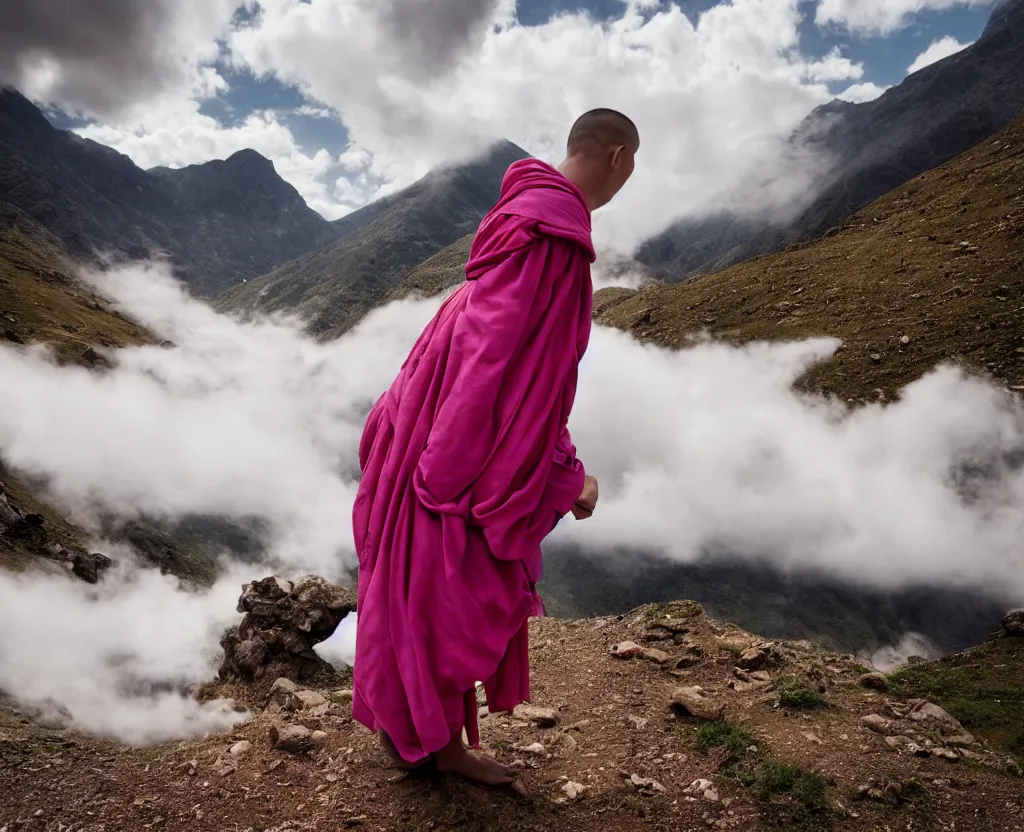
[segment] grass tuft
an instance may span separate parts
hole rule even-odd
[[[803,683],[795,679],[781,680],[778,687],[779,703],[784,708],[795,710],[809,710],[820,709],[828,707],[828,702],[822,694],[809,688]]]

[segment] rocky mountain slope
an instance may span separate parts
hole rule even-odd
[[[1024,300],[1024,122],[1023,115],[1006,128],[938,169],[925,173],[857,213],[824,238],[676,286],[649,285],[638,291],[611,290],[601,301],[598,322],[630,331],[642,340],[680,348],[701,331],[732,342],[829,336],[840,338],[844,345],[834,358],[813,369],[804,380],[804,386],[854,402],[892,399],[900,388],[948,358],[958,359],[971,369],[990,374],[1012,388],[1024,389],[1024,354],[1020,326]]]
[[[781,248],[790,243],[810,240],[837,226],[872,201],[960,153],[1005,126],[1024,109],[1024,0],[1005,0],[995,8],[984,34],[969,48],[917,72],[873,102],[854,104],[836,101],[813,113],[793,141],[806,141],[838,161],[839,165],[812,204],[791,221],[777,226],[768,221],[724,215],[679,224],[642,245],[637,258],[658,270],[659,275],[669,281],[680,281],[699,273],[708,273]]]
[[[829,653],[805,643],[770,642],[711,619],[694,602],[680,602],[612,618],[570,621],[538,619],[531,623],[533,702],[512,714],[490,713],[479,692],[482,748],[522,773],[514,789],[483,789],[427,769],[406,776],[389,767],[372,734],[352,722],[350,678],[323,668],[303,681],[287,662],[248,668],[242,678],[226,662],[221,679],[197,692],[204,699],[228,695],[254,717],[225,734],[135,751],[93,739],[9,706],[0,708],[0,829],[100,828],[106,829],[275,830],[357,829],[403,832],[434,830],[618,830],[872,830],[1020,832],[1024,827],[1020,756],[1024,749],[1024,640],[1024,613],[1006,617],[1004,632],[976,649],[942,662],[919,664],[888,678],[848,655]],[[278,578],[262,584],[283,596],[273,605],[246,604],[244,594],[238,609],[252,609],[238,629],[257,639],[261,633],[294,634],[303,648],[325,636],[295,630],[298,619],[337,621],[333,612],[311,616],[296,607],[297,598],[315,596],[336,607],[343,594],[305,591]]]
[[[296,190],[277,175],[272,163],[254,151],[240,151],[228,159],[176,170],[161,168],[146,172],[117,151],[53,127],[40,110],[17,92],[0,88],[0,193],[3,199],[47,229],[74,258],[95,262],[95,253],[140,259],[159,253],[170,257],[180,277],[199,293],[211,293],[263,273],[335,237],[338,230],[307,206]]]
[[[297,311],[310,322],[310,331],[324,338],[340,335],[388,297],[409,270],[452,243],[474,232],[485,213],[494,205],[507,166],[528,154],[511,143],[505,142],[495,146],[485,157],[466,165],[434,171],[410,187],[339,221],[343,236],[335,242],[292,261],[272,273],[222,294],[216,304],[224,310]]]

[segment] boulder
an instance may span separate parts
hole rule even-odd
[[[332,584],[314,575],[294,582],[278,577],[270,577],[245,585],[236,610],[245,614],[239,625],[226,632],[220,641],[225,654],[220,669],[220,678],[227,681],[254,681],[282,677],[293,680],[301,680],[328,666],[313,650],[314,646],[330,637],[344,617],[355,611],[356,597],[352,590]]]
[[[974,737],[966,731],[956,719],[939,706],[926,700],[910,700],[909,704],[913,707],[906,718],[921,723],[940,734],[949,743],[961,745],[971,745],[975,743]]]
[[[102,575],[113,565],[114,561],[102,554],[98,553],[77,552],[72,556],[72,573],[84,581],[91,584],[96,584]]]
[[[678,717],[691,717],[701,721],[714,721],[720,717],[724,709],[723,705],[708,697],[699,686],[677,688],[674,692],[671,701],[671,707]]]
[[[1019,637],[1024,638],[1024,608],[1010,610],[1002,620],[1002,630],[1005,635],[1009,637]]]

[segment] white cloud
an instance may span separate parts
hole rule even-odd
[[[561,15],[536,28],[510,24],[506,7],[495,12],[494,22],[454,64],[429,73],[397,49],[368,7],[331,0],[268,0],[258,21],[229,38],[233,60],[259,74],[272,73],[340,112],[356,147],[368,155],[361,192],[384,184],[405,185],[440,162],[467,156],[495,138],[506,137],[548,161],[559,161],[571,120],[591,106],[612,106],[627,112],[640,126],[642,145],[636,177],[595,226],[602,241],[626,247],[679,217],[724,207],[766,211],[798,207],[816,167],[805,159],[786,156],[784,140],[813,107],[831,99],[825,81],[860,79],[863,69],[836,51],[817,59],[800,53],[799,29],[801,14],[797,0],[742,0],[710,9],[694,26],[678,6],[670,4],[655,9],[627,3],[621,18],[601,24],[581,14]]]
[[[1024,565],[1019,544],[1024,532],[1024,472],[999,463],[1024,445],[1024,416],[1019,405],[986,382],[943,368],[909,387],[897,403],[858,410],[792,391],[792,381],[836,347],[827,340],[734,347],[707,343],[676,353],[637,343],[624,334],[597,327],[582,367],[571,429],[583,462],[601,481],[602,499],[593,520],[562,523],[554,538],[579,542],[596,557],[619,545],[690,562],[711,547],[795,570],[815,569],[858,583],[891,588],[919,583],[984,590],[1024,601]],[[353,561],[350,524],[358,443],[368,406],[385,390],[439,301],[403,302],[377,311],[353,332],[334,343],[320,344],[283,319],[239,323],[188,297],[161,272],[135,266],[96,278],[120,307],[178,346],[119,351],[117,368],[105,375],[51,363],[38,352],[0,346],[0,376],[5,380],[5,406],[0,412],[0,454],[8,463],[48,477],[55,502],[84,519],[97,504],[126,516],[140,510],[173,516],[197,512],[263,517],[270,526],[269,555],[287,576],[318,572],[336,581]],[[32,703],[63,706],[85,729],[133,742],[153,742],[223,726],[238,718],[219,709],[198,708],[172,688],[212,677],[219,632],[232,621],[241,582],[269,574],[266,567],[236,566],[207,594],[184,593],[172,579],[129,570],[96,588],[40,576],[0,577],[0,687]],[[319,650],[331,659],[352,660],[352,620]],[[975,467],[988,477],[957,486],[957,471]],[[156,697],[131,693],[172,684]],[[46,608],[46,627],[35,619]]]
[[[52,716],[68,718],[74,725],[91,734],[140,746],[170,741],[185,736],[224,731],[249,717],[234,711],[228,702],[198,703],[186,692],[193,686],[216,677],[219,635],[239,618],[234,609],[240,594],[241,576],[228,576],[207,592],[187,592],[173,578],[161,576],[156,570],[135,570],[126,565],[95,588],[83,589],[83,585],[58,576],[0,574],[0,688]]]
[[[923,68],[961,51],[971,45],[972,42],[962,43],[952,36],[946,36],[931,43],[926,50],[919,54],[908,68],[908,74],[912,74]]]
[[[845,101],[853,103],[862,103],[871,101],[876,99],[889,89],[889,86],[880,86],[872,82],[864,82],[866,83],[855,84],[848,87],[837,95],[836,98]]]
[[[996,0],[821,0],[817,8],[816,21],[819,25],[839,24],[854,32],[872,35],[886,35],[910,25],[915,15],[923,11],[937,11],[955,7],[992,5]]]
[[[238,324],[183,293],[162,267],[131,267],[93,277],[102,290],[116,295],[124,312],[179,345],[178,349],[138,348],[118,352],[118,369],[100,378],[82,369],[57,367],[41,351],[0,350],[0,374],[15,395],[7,397],[0,418],[0,455],[12,465],[49,473],[54,496],[86,522],[94,505],[129,516],[140,512],[169,516],[208,511],[235,517],[258,516],[270,524],[274,559],[337,578],[353,560],[344,516],[354,496],[353,480],[341,474],[354,471],[361,420],[387,377],[403,358],[410,332],[426,322],[430,308],[410,303],[388,311],[387,323],[377,314],[362,325],[359,337],[320,345],[283,320]]]

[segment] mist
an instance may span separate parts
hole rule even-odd
[[[131,556],[96,540],[95,549],[118,557],[122,567],[95,589],[46,575],[0,576],[0,688],[28,703],[62,713],[83,730],[133,743],[161,741],[225,727],[242,718],[221,704],[199,707],[183,690],[216,674],[219,634],[238,617],[234,607],[243,582],[274,572],[291,577],[314,573],[339,581],[354,564],[350,519],[358,472],[357,445],[366,412],[389,383],[441,299],[400,302],[376,311],[339,341],[322,344],[305,335],[299,321],[280,317],[243,321],[219,314],[183,293],[163,265],[146,264],[85,276],[124,312],[176,346],[129,348],[111,355],[113,369],[97,371],[58,365],[44,348],[0,347],[5,402],[0,412],[0,455],[11,467],[47,480],[47,496],[72,519],[98,535],[100,515],[176,517],[197,513],[261,519],[268,531],[266,564],[246,567],[224,561],[224,576],[209,591],[188,591],[172,578],[133,566]],[[584,361],[570,429],[584,464],[601,481],[601,500],[593,520],[561,522],[551,540],[580,544],[592,558],[609,558],[613,547],[640,549],[686,563],[718,551],[796,571],[816,571],[858,585],[893,589],[924,584],[977,588],[1000,598],[1024,600],[1024,567],[1018,544],[1024,532],[1024,473],[1012,461],[1024,446],[1024,421],[1019,400],[989,383],[947,366],[908,386],[898,402],[852,410],[840,402],[794,392],[793,382],[839,346],[829,339],[735,347],[704,341],[677,353],[639,344],[623,334],[597,326]],[[352,661],[353,622],[347,621],[319,652],[333,661]]]
[[[223,577],[211,590],[187,591],[177,580],[152,569],[139,569],[126,560],[98,586],[86,588],[59,575],[0,573],[0,688],[25,705],[52,719],[66,721],[91,734],[141,747],[189,736],[223,731],[249,718],[245,712],[236,712],[228,700],[200,704],[188,694],[192,687],[215,677],[220,634],[239,617],[234,612],[242,581],[241,572]],[[107,550],[130,558],[129,554],[106,546]]]

